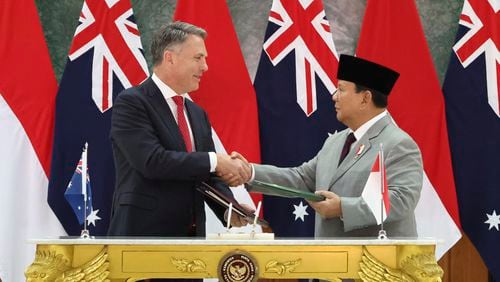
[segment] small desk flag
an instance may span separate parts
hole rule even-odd
[[[385,165],[383,161],[383,156],[380,152],[376,158],[369,176],[365,185],[362,197],[372,212],[376,219],[377,224],[381,224],[387,217],[389,213],[390,207],[390,202],[388,192],[388,188],[386,180]]]

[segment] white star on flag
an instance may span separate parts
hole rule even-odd
[[[500,221],[500,215],[498,215],[496,214],[496,210],[493,210],[493,212],[491,215],[486,213],[488,220],[483,223],[485,223],[489,224],[489,229],[487,230],[491,230],[493,227],[496,228],[497,231],[500,231],[499,227]]]
[[[101,219],[97,214],[99,211],[99,209],[95,210],[91,210],[93,211],[87,216],[87,221],[90,226],[90,224],[94,225],[94,227],[96,226],[95,223],[97,220],[101,220]]]
[[[303,222],[305,221],[304,217],[305,215],[309,215],[306,210],[308,206],[306,205],[305,207],[302,202],[302,200],[297,207],[297,205],[294,205],[294,210],[293,214],[295,214],[295,220],[296,222],[299,217]]]

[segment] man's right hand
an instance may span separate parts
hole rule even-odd
[[[251,167],[246,163],[242,160],[238,158],[233,158],[230,156],[221,154],[217,154],[217,161],[216,174],[220,177],[230,186],[237,186],[242,184],[246,182],[250,179],[251,175]]]
[[[238,152],[234,151],[230,155],[232,159],[238,159],[242,161],[247,165],[250,166],[250,165],[246,158]]]

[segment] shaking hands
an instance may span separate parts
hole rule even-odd
[[[248,162],[242,155],[237,152],[232,152],[230,156],[229,155],[217,154],[217,161],[216,174],[225,182],[230,186],[236,186],[240,185],[249,181],[251,177],[252,169],[251,165]]]

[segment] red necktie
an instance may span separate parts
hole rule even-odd
[[[186,146],[187,152],[192,152],[192,144],[191,140],[188,126],[187,121],[184,114],[184,98],[181,96],[173,96],[172,98],[175,103],[177,106],[177,123],[182,135]]]
[[[352,131],[348,136],[346,140],[343,148],[341,154],[340,159],[338,164],[340,167],[340,165],[347,155],[349,153],[351,145],[356,141],[356,139]]]

